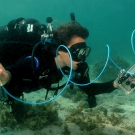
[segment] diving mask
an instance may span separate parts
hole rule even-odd
[[[84,61],[85,61],[86,57],[90,54],[91,48],[86,45],[86,42],[82,42],[74,44],[69,48],[69,50],[70,51],[72,58],[72,60],[77,62]]]

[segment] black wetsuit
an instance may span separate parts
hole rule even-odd
[[[61,72],[56,67],[56,65],[54,59],[55,56],[50,53],[49,51],[43,51],[44,57],[39,57],[38,59],[40,64],[37,70],[33,72],[33,70],[31,58],[27,58],[27,56],[31,54],[31,50],[35,44],[36,43],[40,41],[40,35],[36,33],[39,33],[39,30],[35,29],[33,33],[27,33],[26,30],[18,33],[18,29],[13,29],[16,27],[20,29],[20,26],[22,26],[24,26],[19,23],[23,24],[23,19],[25,18],[19,18],[17,19],[12,21],[7,25],[9,30],[5,30],[6,26],[1,28],[0,33],[0,41],[16,41],[12,43],[3,43],[5,44],[4,46],[2,42],[0,45],[1,49],[0,48],[0,53],[1,57],[0,61],[12,75],[11,81],[7,84],[5,86],[10,93],[14,96],[21,96],[21,95],[25,90],[25,92],[29,92],[37,90],[41,87],[43,87],[49,90],[52,83],[57,83],[61,80],[63,76]],[[84,91],[88,96],[88,102],[90,103],[90,107],[95,107],[96,103],[95,95],[104,93],[108,93],[112,92],[115,88],[113,86],[113,81],[109,81],[111,82],[103,83],[93,83],[89,85],[85,86],[79,86],[83,92]],[[84,77],[81,76],[79,79],[75,80],[76,83],[80,83],[84,84],[90,82],[89,77],[89,75],[88,75]],[[32,20],[37,27],[38,21],[34,20],[26,19],[26,22],[31,22]],[[24,45],[28,44],[27,49],[24,48],[24,51],[21,47],[24,44]],[[14,53],[11,48],[18,51]],[[20,59],[21,54],[25,54],[25,55]],[[19,47],[20,49],[19,51],[18,49],[18,45],[22,45]],[[12,55],[12,59],[10,61],[10,59],[11,54]],[[24,30],[23,27],[21,27],[21,31],[22,30]],[[8,53],[7,50],[12,50]],[[16,62],[19,57],[19,62]],[[7,54],[9,54],[9,58],[8,59]],[[16,45],[16,49],[14,49],[15,47]],[[42,50],[38,51],[41,52]],[[15,53],[20,52],[17,54]],[[19,53],[20,55],[18,58]],[[10,66],[7,65],[12,65]]]
[[[7,70],[11,73],[12,77],[10,82],[6,85],[5,86],[10,93],[15,96],[20,96],[24,91],[27,92],[35,91],[39,89],[41,87],[43,87],[50,90],[51,84],[55,83],[59,83],[63,76],[60,70],[58,69],[57,69],[53,55],[46,51],[44,60],[43,60],[39,58],[40,64],[38,68],[34,74],[33,70],[31,60],[30,58],[25,58],[17,64],[7,67],[6,70]],[[113,84],[113,81],[109,81],[111,82],[101,83],[93,83],[89,85],[85,86],[77,86],[88,95],[88,102],[90,103],[90,107],[96,106],[95,105],[96,101],[95,96],[96,95],[104,93],[109,93],[116,89],[114,88]],[[83,77],[81,77],[74,82],[79,83],[80,83],[84,84],[90,82],[88,74],[87,76]],[[93,106],[92,104],[93,102]]]

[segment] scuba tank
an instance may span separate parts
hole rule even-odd
[[[47,26],[43,24],[42,24],[38,21],[35,19],[28,18],[26,19],[21,17],[15,20],[11,20],[6,26],[0,28],[0,41],[12,41],[25,42],[33,44],[35,44],[40,41],[41,37],[42,34],[47,32]]]
[[[31,18],[26,19],[21,17],[22,18],[20,18],[13,20],[12,20],[5,26],[0,27],[0,63],[2,63],[5,67],[15,63],[19,60],[26,57],[26,56],[31,55],[33,47],[34,47],[37,42],[41,41],[41,37],[44,38],[47,32],[47,26],[41,23],[35,19],[31,19]]]

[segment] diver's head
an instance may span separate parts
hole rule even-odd
[[[87,46],[85,41],[89,35],[89,34],[88,30],[84,27],[82,26],[78,23],[74,21],[67,24],[61,26],[54,31],[53,40],[55,40],[57,44],[57,46],[61,45],[65,45],[69,50],[71,54],[72,58],[73,69],[75,69],[77,68],[77,64],[81,62],[84,62],[86,58],[89,54],[91,49]],[[59,63],[60,61],[61,67],[67,66],[70,67],[70,60],[69,55],[67,51],[64,47],[60,47],[58,53]]]
[[[71,39],[67,47],[68,47],[69,50],[71,54],[72,58],[73,61],[80,62],[84,62],[86,58],[89,54],[91,50],[91,48],[87,46],[84,38],[74,35]],[[64,50],[64,49],[62,50],[66,52],[68,50]]]
[[[70,41],[73,36],[77,36],[83,38],[83,39],[87,39],[89,35],[89,31],[84,27],[79,24],[79,23],[75,21],[71,21],[73,22],[70,22],[66,24],[60,26],[54,31],[53,36],[53,40],[57,41],[58,44],[63,44],[68,45]]]

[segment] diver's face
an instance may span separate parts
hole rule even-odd
[[[59,59],[58,57],[61,67],[67,66],[70,67],[70,58],[68,52],[66,52],[61,50],[57,53],[59,54]],[[67,47],[70,49],[75,48],[73,46],[79,43],[80,43],[84,42],[85,44],[85,40],[82,38],[77,36],[73,36],[69,43]],[[72,69],[75,70],[77,69],[77,63],[78,65],[81,61],[82,60],[78,61],[80,60],[74,61],[76,60],[72,59]],[[72,54],[71,55],[73,58]]]

